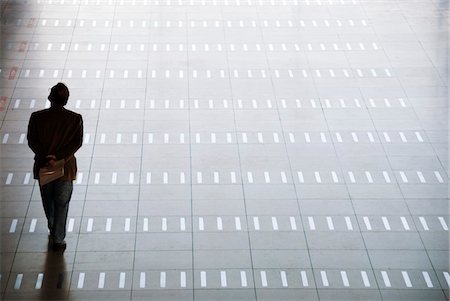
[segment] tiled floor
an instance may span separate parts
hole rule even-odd
[[[447,300],[450,281],[449,267],[448,158],[448,77],[448,0],[8,0],[2,1],[1,86],[0,98],[1,120],[1,293],[4,300],[292,300]],[[82,114],[85,121],[84,145],[79,152],[79,172],[69,213],[67,249],[63,256],[47,251],[47,231],[37,185],[31,177],[32,155],[26,144],[26,126],[31,112],[45,107],[49,88],[60,80],[66,83],[72,92],[68,107]]]

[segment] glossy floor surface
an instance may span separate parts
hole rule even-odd
[[[448,243],[448,63],[448,1],[434,0],[8,0],[1,2],[2,21],[0,114],[1,118],[1,295],[4,300],[341,300],[447,300],[450,281]],[[47,231],[38,186],[31,176],[32,154],[25,143],[29,114],[47,106],[48,89],[58,81],[66,82],[72,93],[67,107],[84,115],[84,145],[78,153],[79,171],[69,211],[67,249],[64,255],[47,251]]]

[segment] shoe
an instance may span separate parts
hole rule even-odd
[[[64,252],[66,248],[66,241],[65,243],[64,241],[60,243],[54,242],[52,246],[52,250],[56,252]]]

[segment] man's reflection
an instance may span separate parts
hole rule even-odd
[[[40,291],[40,300],[66,300],[68,296],[69,283],[68,282],[68,274],[66,270],[66,265],[64,256],[64,252],[56,252],[48,251],[45,261],[44,272],[44,276],[41,290]]]

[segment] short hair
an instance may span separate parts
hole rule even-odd
[[[66,105],[69,97],[69,90],[67,86],[63,83],[60,82],[51,88],[50,93],[48,97],[49,101],[54,104],[62,105],[62,106]]]

